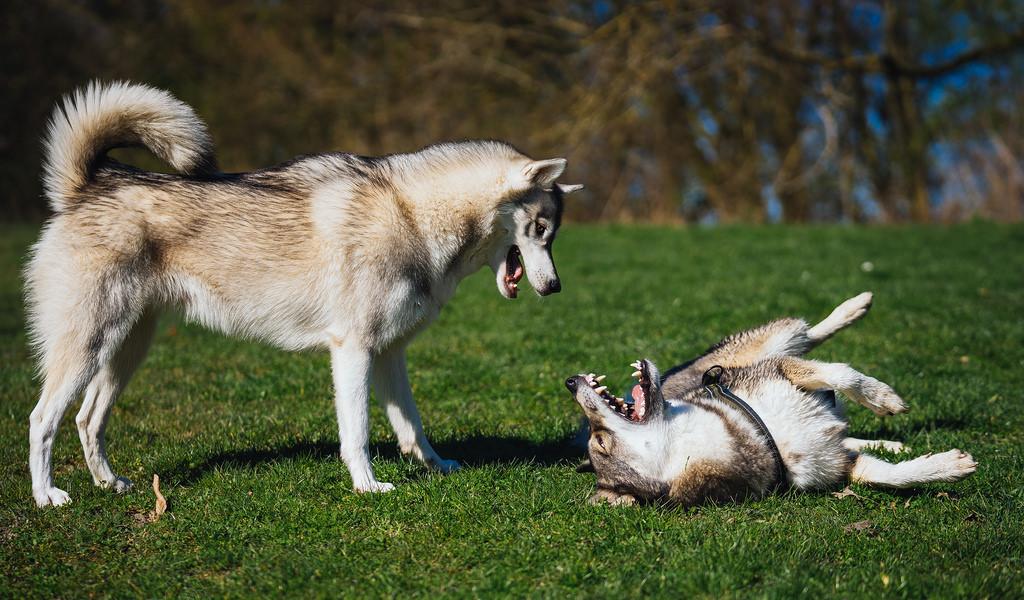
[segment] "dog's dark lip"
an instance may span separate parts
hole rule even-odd
[[[503,283],[507,294],[509,298],[516,298],[518,294],[518,283],[522,278],[524,272],[521,257],[521,253],[517,245],[512,245],[507,253],[505,267],[505,273]]]

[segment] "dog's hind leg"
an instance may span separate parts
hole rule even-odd
[[[794,357],[783,357],[779,362],[780,369],[785,377],[798,387],[810,391],[829,389],[838,391],[879,415],[888,415],[906,412],[907,407],[901,398],[885,383],[859,372],[844,363],[828,363]]]
[[[157,321],[157,312],[149,309],[140,317],[121,346],[109,361],[101,367],[86,389],[85,398],[76,419],[78,430],[87,464],[96,485],[106,488],[112,488],[119,493],[127,491],[132,485],[128,479],[116,475],[112,469],[106,454],[104,435],[107,422],[112,406],[147,353]]]
[[[369,383],[372,367],[371,352],[357,344],[346,340],[339,340],[331,345],[331,359],[337,416],[339,425],[341,455],[350,473],[354,489],[358,492],[387,492],[394,488],[393,484],[377,481],[370,462],[368,445],[369,441]]]
[[[811,328],[803,319],[791,318],[779,319],[758,327],[729,336],[714,347],[700,362],[710,361],[725,367],[738,367],[747,366],[769,358],[781,356],[801,356],[839,331],[863,317],[871,306],[872,295],[869,291],[847,300],[834,309],[830,315]]]
[[[43,366],[44,382],[40,399],[30,416],[29,438],[30,444],[29,464],[32,480],[33,497],[39,507],[51,505],[58,506],[70,501],[68,494],[55,486],[52,476],[52,448],[61,419],[66,411],[98,369],[98,362],[93,352],[89,351],[88,345],[69,335],[57,340],[62,346],[49,356]]]
[[[807,336],[808,324],[801,319],[791,318],[784,318],[728,336],[709,349],[697,359],[671,369],[662,374],[663,392],[667,395],[673,395],[692,388],[699,385],[704,372],[715,365],[727,368],[739,368],[752,365],[772,357],[803,355],[811,346]]]
[[[81,323],[67,322],[65,332],[45,340],[50,347],[45,350],[43,363],[44,383],[40,399],[30,416],[30,466],[34,498],[39,506],[60,505],[71,500],[65,491],[55,487],[52,477],[52,454],[53,444],[63,415],[105,363],[110,360],[129,329],[132,319],[128,313],[117,311],[112,314],[83,316],[83,321],[88,323],[88,329],[83,329]]]
[[[63,415],[104,365],[111,361],[145,306],[150,288],[147,282],[149,274],[147,255],[142,254],[126,259],[123,252],[110,253],[98,248],[83,249],[63,246],[59,222],[46,229],[35,248],[25,275],[30,330],[33,343],[38,349],[43,383],[40,399],[29,418],[29,460],[34,498],[39,506],[59,505],[69,501],[68,495],[54,485],[52,474],[52,453],[54,441]]]
[[[746,367],[767,359],[788,356],[798,357],[805,354],[840,330],[850,325],[865,315],[871,305],[872,295],[869,291],[847,300],[834,309],[830,315],[811,328],[802,318],[782,318],[757,327],[728,336],[707,350],[703,355],[692,361],[671,369],[663,374],[662,382],[666,392],[670,394],[691,388],[700,383],[703,372],[716,365],[728,368]]]
[[[413,398],[411,387],[409,383],[404,348],[398,348],[376,357],[373,366],[373,381],[376,394],[383,406],[396,435],[401,452],[414,457],[429,467],[444,473],[459,469],[458,461],[442,459],[432,447],[423,430],[422,422]]]
[[[874,295],[870,292],[864,292],[845,301],[835,308],[830,315],[817,324],[806,331],[806,336],[810,344],[809,350],[828,339],[838,331],[851,325],[865,315],[871,307]]]
[[[718,365],[728,368],[745,367],[775,356],[803,355],[809,348],[807,337],[808,325],[803,319],[791,318],[784,318],[775,320],[763,325],[728,336],[714,346],[697,361],[701,372],[714,365]]]
[[[955,449],[938,454],[931,454],[898,463],[890,463],[866,454],[858,454],[854,460],[850,473],[851,481],[895,488],[905,488],[933,482],[954,482],[965,478],[976,470],[977,464],[970,455],[959,450]]]

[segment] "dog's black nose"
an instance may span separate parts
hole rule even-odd
[[[543,284],[543,287],[537,289],[538,293],[542,296],[547,296],[551,294],[561,292],[561,285],[560,280],[556,278],[557,279],[550,280]]]
[[[566,379],[565,384],[569,391],[575,393],[578,385],[578,376],[574,376]]]

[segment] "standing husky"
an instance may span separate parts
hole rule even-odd
[[[407,377],[405,348],[416,333],[433,321],[461,279],[489,263],[502,296],[514,299],[525,268],[532,286],[542,296],[561,290],[550,250],[561,221],[563,195],[583,186],[555,184],[565,167],[566,159],[532,160],[505,143],[489,141],[441,144],[413,153],[374,158],[339,153],[302,157],[274,168],[243,174],[218,173],[207,129],[190,108],[167,93],[146,86],[117,83],[80,89],[54,112],[46,143],[44,188],[55,213],[33,249],[26,273],[30,327],[43,375],[42,395],[30,418],[30,464],[34,498],[39,506],[68,503],[69,495],[54,485],[51,472],[52,445],[62,415],[84,390],[85,400],[75,420],[94,483],[123,492],[132,484],[113,472],[104,449],[104,430],[111,406],[146,353],[160,309],[181,306],[189,318],[226,333],[261,339],[286,349],[330,348],[342,456],[358,491],[388,491],[394,487],[375,478],[368,455],[368,395],[371,380],[395,431],[402,451],[443,472],[458,468],[457,462],[440,458],[425,437]],[[183,174],[171,175],[140,171],[105,157],[107,149],[140,143]]]
[[[565,382],[590,422],[589,459],[597,478],[597,492],[590,500],[629,505],[638,501],[662,501],[684,505],[762,495],[782,486],[807,489],[830,487],[847,480],[898,488],[933,482],[957,482],[977,469],[972,457],[956,449],[893,464],[860,452],[875,445],[894,451],[903,450],[899,442],[858,440],[846,436],[847,424],[831,390],[836,390],[881,416],[906,412],[906,406],[890,387],[841,363],[826,363],[798,358],[865,314],[871,305],[871,293],[864,293],[839,305],[828,318],[811,328],[801,319],[782,319],[726,338],[697,359],[672,369],[661,377],[651,360],[635,362],[637,382],[630,403],[611,394],[593,374],[573,376]],[[721,381],[739,401],[731,398],[717,385],[702,386],[702,376],[708,371],[722,373]],[[753,410],[749,414],[741,407],[744,400]]]

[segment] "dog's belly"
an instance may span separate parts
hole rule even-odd
[[[296,350],[326,347],[329,342],[327,331],[330,318],[320,294],[302,281],[283,279],[268,279],[247,282],[243,285],[229,277],[212,284],[192,275],[177,275],[169,279],[165,286],[164,303],[184,310],[187,319],[228,335],[258,339],[286,350]]]
[[[249,273],[236,273],[211,282],[193,275],[179,274],[169,278],[164,286],[163,304],[183,309],[188,319],[225,334],[258,339],[286,350],[323,349],[342,340],[353,339],[368,349],[376,352],[407,343],[437,318],[442,305],[429,294],[419,293],[411,282],[400,281],[384,285],[380,282],[367,282],[357,287],[315,277],[256,277]]]
[[[371,313],[370,321],[366,330],[366,342],[373,351],[382,351],[389,348],[406,344],[436,319],[441,309],[441,304],[428,293],[417,290],[415,285],[410,281],[403,281],[392,286],[383,294],[375,310]]]
[[[812,393],[797,389],[787,382],[769,380],[761,383],[754,390],[738,388],[734,392],[746,399],[762,418],[775,439],[795,487],[799,489],[811,489],[828,487],[844,479],[848,466],[847,453],[842,444],[846,429],[846,423],[839,415],[840,411],[830,405],[826,399],[832,396],[822,393]]]

